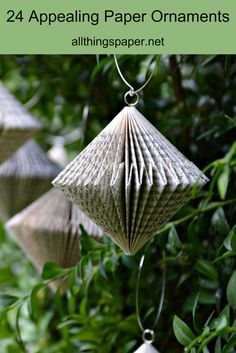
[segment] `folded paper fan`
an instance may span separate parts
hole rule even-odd
[[[133,353],[159,353],[152,344],[148,343],[144,343]]]
[[[24,143],[35,134],[35,132],[39,130],[41,126],[39,122],[31,116],[21,103],[17,101],[15,97],[6,89],[4,85],[0,81],[0,164],[5,160]]]
[[[32,261],[39,272],[41,270],[45,262],[53,262],[63,267],[70,267],[75,265],[79,259],[79,245],[80,223],[87,232],[95,237],[101,237],[103,233],[88,217],[75,206],[59,191],[53,188],[25,209],[9,220],[6,224],[6,228],[27,255]]]
[[[137,110],[133,107],[125,107],[97,137],[61,172],[53,182],[54,186],[60,189],[84,212],[97,224],[128,254],[134,254],[151,238],[157,233],[161,225],[170,219],[191,196],[191,191],[196,182],[201,188],[208,180],[196,166],[188,160]]]
[[[52,179],[59,173],[60,169],[57,165],[50,161],[47,156],[38,144],[34,140],[29,140],[6,161],[0,165],[0,218],[7,220],[30,204],[43,194],[50,189]]]

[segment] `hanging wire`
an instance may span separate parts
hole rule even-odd
[[[138,92],[145,88],[145,87],[149,82],[153,76],[156,69],[156,61],[153,67],[153,69],[150,75],[144,84],[139,88],[135,90],[133,86],[127,81],[122,73],[120,68],[118,62],[116,55],[114,53],[114,59],[117,70],[121,78],[125,84],[129,87],[129,91],[127,91],[124,97],[125,102],[129,105],[132,106],[136,105],[138,103],[139,97]],[[136,100],[134,103],[130,103],[127,101],[127,97],[128,95],[131,96],[131,97],[136,96]]]
[[[117,70],[124,83],[129,87],[131,91],[134,91],[134,89],[128,82],[124,77],[119,66],[117,58],[115,54],[114,53],[114,58]]]
[[[145,329],[142,322],[140,315],[139,299],[140,281],[141,274],[144,263],[145,257],[145,253],[141,258],[140,260],[136,286],[136,310],[137,320],[140,328],[143,333],[143,338],[144,342],[151,343],[153,342],[154,338],[154,333],[153,331],[157,324],[159,320],[162,311],[164,300],[165,293],[166,277],[166,266],[164,265],[162,276],[161,292],[160,297],[159,305],[157,311],[156,317],[153,326],[149,329]],[[146,335],[148,335],[152,338],[148,339],[146,338]],[[165,257],[165,253],[163,251],[163,258]]]

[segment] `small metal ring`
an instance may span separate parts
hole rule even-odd
[[[129,106],[134,106],[138,103],[139,99],[139,96],[137,92],[132,90],[129,90],[129,91],[125,93],[124,98],[125,103]],[[127,98],[128,96],[133,97],[137,98],[136,99],[135,101],[130,103],[131,102],[128,102]]]
[[[155,336],[154,331],[149,329],[145,329],[143,332],[142,338],[144,342],[144,343],[148,343],[149,344],[153,343]],[[149,335],[150,337],[151,338],[147,338],[146,335]]]

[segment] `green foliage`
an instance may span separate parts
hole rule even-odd
[[[236,309],[236,294],[235,296],[236,290],[236,271],[234,271],[228,283],[227,288],[227,299],[230,306],[234,309]]]
[[[183,321],[177,316],[175,316],[173,322],[173,328],[175,335],[177,339],[182,345],[186,346],[190,344],[194,339],[194,334],[187,324]]]
[[[139,110],[187,156],[206,172],[210,179],[209,183],[202,191],[194,190],[192,200],[179,211],[177,215],[161,228],[148,250],[140,284],[140,308],[145,327],[152,327],[160,292],[162,262],[167,265],[167,281],[164,309],[157,327],[155,344],[160,352],[178,353],[185,347],[185,352],[194,353],[202,352],[234,353],[236,345],[236,182],[235,102],[236,90],[236,64],[234,56],[186,56],[181,57],[127,56],[120,57],[120,65],[127,79],[136,87],[144,82],[149,64],[154,60],[158,61],[156,73],[141,95]],[[135,285],[141,251],[134,257],[125,256],[104,234],[103,244],[94,240],[83,229],[80,241],[80,260],[74,268],[64,269],[53,263],[46,263],[40,276],[36,273],[30,263],[1,227],[0,232],[0,353],[72,353],[79,352],[102,353],[106,352],[131,353],[141,344],[141,334],[135,314]],[[63,139],[71,159],[96,136],[123,106],[123,95],[126,89],[115,71],[112,57],[98,57],[98,66],[95,56],[59,56],[2,56],[0,62],[0,73],[3,81],[34,114],[41,118],[45,128],[37,137],[42,146],[49,149],[59,135]],[[61,288],[54,292],[47,287],[55,280],[62,280]],[[68,287],[67,292],[62,294],[66,282]],[[165,259],[160,258],[162,251],[166,252]]]

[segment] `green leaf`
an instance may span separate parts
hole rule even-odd
[[[179,343],[180,343],[185,346],[188,346],[192,341],[195,337],[194,333],[192,331],[186,323],[177,316],[175,316],[173,322],[173,327],[174,333]]]
[[[199,278],[199,286],[200,286],[204,289],[208,289],[208,290],[210,289],[217,290],[219,286],[219,281],[216,279],[212,280],[214,279],[209,279],[205,277],[203,278]]]
[[[218,261],[220,261],[229,257],[236,257],[236,251],[229,251],[225,252],[222,256],[217,257],[213,262],[214,263]]]
[[[41,277],[45,280],[57,278],[64,275],[62,274],[65,274],[65,269],[61,268],[60,266],[56,264],[51,262],[47,262],[44,266],[42,272]]]
[[[217,183],[218,189],[220,196],[220,197],[223,201],[225,198],[228,186],[229,179],[230,173],[230,166],[227,164],[226,164],[223,169],[221,173],[218,178]]]
[[[11,294],[0,293],[0,306],[1,310],[12,305],[13,304],[18,301],[19,298],[15,296],[9,295]]]
[[[199,303],[206,305],[215,305],[216,301],[216,296],[215,298],[214,292],[210,291],[202,290],[201,289],[199,299]]]
[[[209,332],[210,328],[209,330],[209,326],[208,326],[211,321],[212,318],[215,312],[215,310],[213,310],[206,320],[203,326],[204,326],[204,333],[207,332]]]
[[[78,275],[79,275],[82,282],[88,286],[91,281],[93,277],[94,272],[92,263],[90,258],[91,257],[87,255],[82,257],[81,258],[77,266]]]
[[[230,229],[229,225],[226,219],[224,211],[222,207],[219,207],[214,213],[212,217],[212,223],[216,231],[220,234],[224,236],[225,236],[229,233]]]
[[[206,260],[202,259],[198,259],[195,264],[194,268],[199,272],[207,277],[211,279],[216,279],[218,276],[218,274],[215,268],[211,263]]]
[[[191,276],[191,272],[186,272],[188,273],[183,273],[180,278],[178,282],[177,287],[179,287]]]
[[[194,301],[192,312],[193,320],[193,325],[196,332],[199,332],[200,330],[200,328],[197,321],[196,316],[196,312],[199,299],[200,293],[200,291],[196,296],[195,300]]]
[[[91,80],[95,80],[94,79],[98,73],[104,69],[108,65],[112,66],[112,61],[110,57],[106,57],[108,58],[100,59],[99,61],[95,67],[91,75]]]
[[[221,337],[220,336],[218,337],[217,338],[215,346],[215,350],[214,353],[222,353],[221,346]]]
[[[80,313],[80,315],[84,317],[84,318],[88,317],[88,301],[87,297],[84,297],[81,302],[80,305],[79,309]]]
[[[98,345],[93,343],[89,343],[85,342],[87,343],[80,343],[80,344],[79,352],[83,353],[82,352],[88,353],[86,352],[92,352],[96,351]],[[56,351],[52,353],[57,353]]]
[[[222,312],[220,312],[218,317],[220,318],[224,316],[225,317],[227,318],[227,323],[229,326],[230,320],[230,308],[228,304],[220,311]]]
[[[200,64],[202,67],[206,65],[212,61],[218,56],[216,55],[207,55],[202,61]]]
[[[236,342],[236,337],[234,334],[227,343],[228,344],[224,345],[222,352],[223,353],[233,353],[235,352]]]
[[[102,276],[106,279],[108,278],[106,274],[106,272],[103,264],[100,260],[99,265],[99,271]]]
[[[102,338],[99,333],[100,333],[98,330],[98,332],[94,329],[95,330],[91,330],[86,328],[81,328],[78,333],[74,336],[76,340],[77,339],[83,341],[93,342],[99,344],[101,343],[101,340]]]
[[[223,159],[226,164],[231,162],[231,161],[233,157],[236,153],[236,142],[234,142],[230,149],[224,157],[224,159]]]
[[[37,295],[40,290],[45,287],[45,284],[41,283],[40,283],[35,286],[34,287],[31,292],[30,296],[29,307],[29,312],[32,320],[35,320],[36,316],[37,304]]]
[[[217,330],[215,331],[219,331],[225,329],[228,325],[228,320],[226,315],[220,315],[217,319],[213,320],[211,324],[211,328]]]
[[[135,346],[137,342],[136,340],[132,340],[132,341],[127,342],[122,349],[124,353],[129,353]]]
[[[236,309],[236,272],[235,270],[229,280],[227,287],[226,294],[227,292],[227,299],[230,306],[234,309]]]
[[[234,226],[227,236],[224,241],[224,246],[225,246],[227,250],[232,251],[236,251],[236,226]]]
[[[134,337],[137,331],[137,325],[136,316],[134,315],[132,315],[123,320],[118,323],[117,326],[116,326],[119,332],[124,332],[124,333],[129,331]]]
[[[167,247],[172,253],[176,253],[177,249],[180,249],[182,246],[182,244],[180,240],[177,232],[175,227],[173,226],[172,226],[169,232],[168,237],[168,242]]]
[[[21,326],[19,321],[20,319],[21,312],[22,306],[20,306],[17,308],[16,319],[16,328],[17,340],[23,352],[25,352],[25,345],[22,339],[21,332],[21,328],[20,328]]]
[[[96,254],[95,250],[101,251],[101,249],[105,246],[100,242],[99,242],[92,237],[87,233],[82,225],[80,225],[80,250],[81,256],[89,254],[93,261],[94,260],[98,260],[92,256]]]
[[[69,295],[68,300],[68,310],[70,314],[74,314],[76,311],[76,300],[75,296],[71,295]]]
[[[87,253],[93,250],[93,247],[92,238],[88,236],[88,235],[82,226],[80,226],[81,231],[80,240],[80,248],[81,254],[87,255]]]
[[[63,318],[64,317],[66,313],[66,309],[64,303],[63,298],[61,294],[62,290],[60,285],[59,285],[54,296],[54,300],[57,312],[58,312],[61,318]]]

